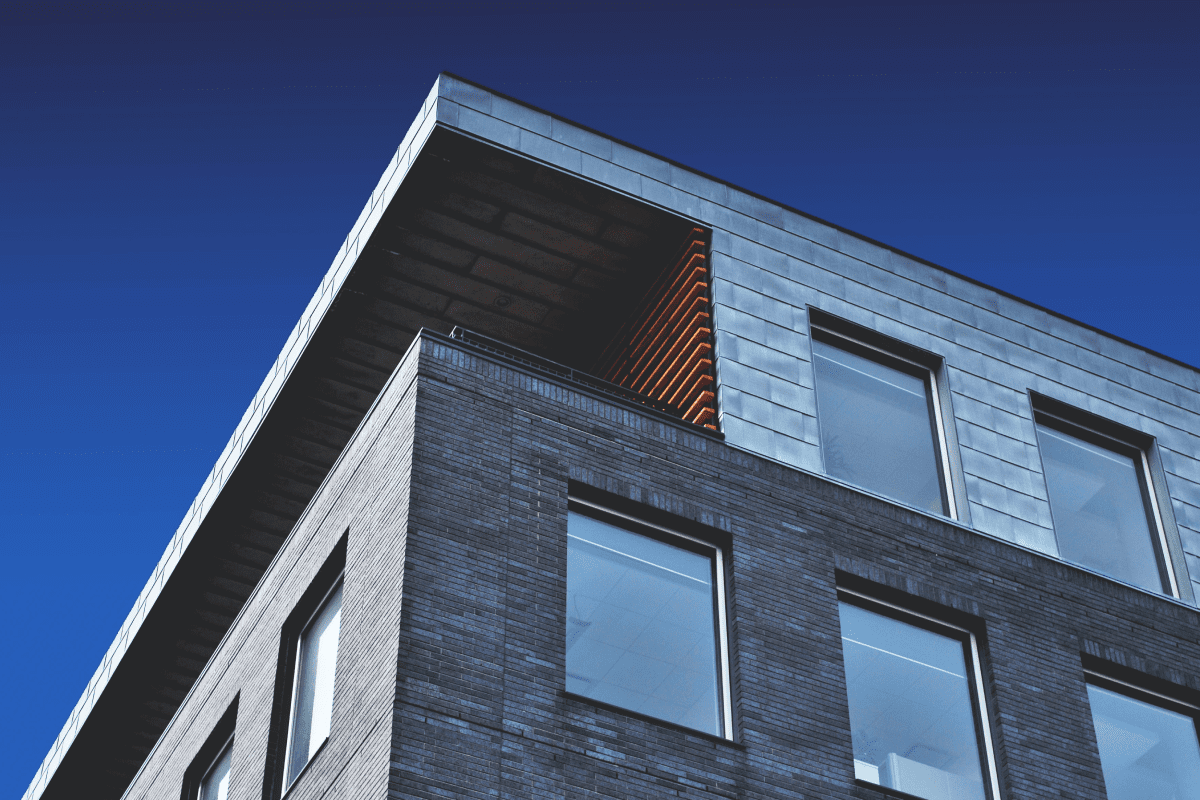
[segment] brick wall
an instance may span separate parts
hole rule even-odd
[[[854,784],[836,596],[837,583],[857,580],[921,609],[969,623],[980,639],[1001,784],[1007,798],[1102,798],[1103,790],[1083,675],[1083,658],[1127,666],[1158,685],[1192,697],[1200,688],[1197,612],[1176,602],[1137,591],[1028,550],[902,508],[693,432],[494,362],[429,337],[422,342],[408,546],[389,790],[391,797],[766,797],[876,798],[884,793]],[[729,540],[729,601],[736,735],[731,743],[564,696],[565,544],[568,494],[570,485],[591,487]]]
[[[343,534],[350,531],[332,737],[289,793],[288,798],[602,797],[883,798],[884,792],[854,783],[836,593],[839,583],[866,586],[916,609],[969,625],[979,637],[1001,782],[1005,798],[1103,798],[1103,790],[1083,675],[1084,659],[1187,697],[1200,696],[1200,647],[1195,610],[758,456],[707,435],[495,361],[459,344],[428,335],[406,357],[131,787],[128,798],[178,798],[184,771],[234,697],[238,698],[231,798],[261,798],[281,627]],[[730,742],[565,696],[566,504],[571,491],[596,493],[712,538],[726,547],[735,732]]]
[[[304,514],[125,795],[130,799],[179,800],[185,771],[234,697],[238,702],[231,771],[230,798],[262,798],[282,626],[343,535],[347,535],[345,583],[331,736],[287,794],[288,799],[382,797],[386,792],[407,518],[411,462],[416,360],[401,365]]]

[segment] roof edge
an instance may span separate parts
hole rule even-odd
[[[333,302],[362,249],[436,123],[436,110],[441,81],[439,76],[409,128],[294,328],[189,508],[83,692],[22,796],[22,800],[39,800],[111,678],[187,548],[256,435]]]
[[[438,76],[449,78],[490,94],[496,97],[555,119],[589,133],[661,161],[672,166],[820,224],[869,244],[948,275],[1095,333],[1193,372],[1200,374],[1200,366],[1190,364],[1087,323],[908,252],[733,183],[681,163],[670,158],[602,132],[545,109],[497,91],[448,71],[444,71]]]

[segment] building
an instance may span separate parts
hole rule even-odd
[[[26,800],[146,798],[518,797],[863,798],[1192,798],[1199,797],[1200,371],[450,75],[441,76],[25,796]]]

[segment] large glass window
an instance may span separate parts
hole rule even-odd
[[[342,585],[339,581],[300,633],[296,649],[296,665],[285,771],[285,788],[294,781],[327,738],[331,727],[342,600]]]
[[[1048,415],[1038,413],[1036,426],[1060,557],[1152,591],[1174,593],[1159,557],[1159,528],[1155,522],[1143,451]]]
[[[978,673],[974,639],[968,632],[947,628],[943,634],[926,627],[925,620],[913,617],[913,623],[842,600],[840,612],[855,772],[855,778],[930,800],[986,800],[989,786],[993,795],[998,794],[990,750],[990,736],[980,695],[983,686]]]
[[[826,473],[896,500],[938,514],[953,515],[952,497],[946,490],[946,465],[938,418],[936,392],[929,369],[868,346],[814,327],[812,343],[821,444]]]
[[[566,687],[569,692],[719,736],[727,736],[730,727],[723,627],[723,595],[719,549],[691,539],[616,518],[572,510],[568,520],[566,646]]]
[[[1185,714],[1089,683],[1088,693],[1108,800],[1200,800],[1200,746],[1198,742],[1195,712]]]

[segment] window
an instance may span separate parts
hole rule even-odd
[[[843,591],[840,614],[856,780],[895,789],[928,800],[982,800],[1000,797],[990,744],[990,730],[982,697],[982,682],[975,639],[972,633],[919,616],[909,614]]]
[[[566,689],[571,693],[718,736],[730,737],[731,723],[724,628],[723,570],[721,549],[700,541],[573,500],[568,522],[566,645]]]
[[[184,774],[181,800],[228,800],[232,755],[238,702],[236,696],[194,757]]]
[[[1087,688],[1096,738],[1108,800],[1200,800],[1200,743],[1197,738],[1196,709],[1090,675],[1092,681]],[[1133,694],[1141,695],[1147,699],[1136,699]]]
[[[296,645],[294,681],[284,775],[284,788],[292,784],[327,738],[331,727],[342,600],[342,582],[340,578],[301,631]]]
[[[1164,555],[1168,551],[1150,480],[1146,450],[1100,431],[1097,424],[1083,425],[1074,420],[1091,418],[1055,407],[1056,413],[1042,409],[1050,403],[1035,396],[1035,422],[1059,554],[1064,559],[1148,590],[1178,595],[1177,585]]]
[[[915,350],[899,343],[887,349],[863,339],[883,339],[864,330],[856,339],[820,324],[826,317],[813,310],[812,345],[821,445],[826,473],[832,476],[915,507],[937,514],[955,516],[954,495],[948,489],[949,459],[940,421],[942,413],[931,367],[897,353],[919,357]]]
[[[200,780],[197,800],[227,800],[228,796],[232,748],[232,737],[224,746],[219,755]]]

